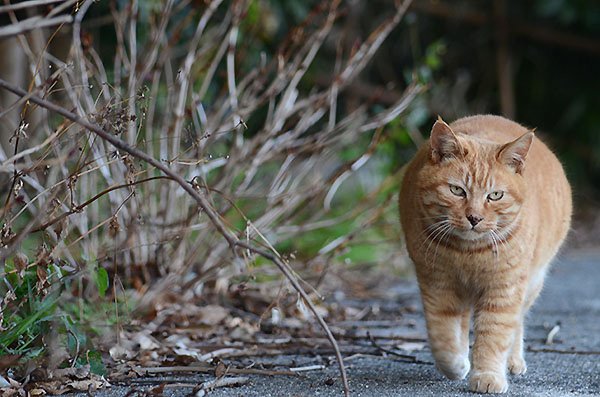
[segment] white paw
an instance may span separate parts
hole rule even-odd
[[[470,370],[470,362],[467,356],[462,356],[452,355],[447,353],[445,354],[439,354],[436,358],[436,368],[449,379],[454,380],[464,379]]]
[[[508,369],[511,374],[518,375],[523,374],[526,372],[527,368],[526,364],[523,358],[521,357],[510,357],[508,361]]]
[[[482,393],[505,393],[508,389],[508,384],[505,375],[493,372],[485,371],[479,372],[473,372],[470,378],[470,388],[473,392]]]

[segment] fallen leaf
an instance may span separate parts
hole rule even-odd
[[[18,355],[12,354],[8,354],[1,357],[0,358],[0,369],[2,370],[10,368],[17,364],[18,360],[19,362],[20,356]],[[6,386],[0,385],[0,387],[4,387]]]
[[[219,361],[218,364],[215,369],[215,375],[216,377],[220,377],[224,375],[227,371],[227,367],[224,363],[223,361]]]
[[[124,360],[128,360],[134,357],[135,353],[125,348],[121,345],[115,345],[109,349],[109,353],[112,358],[116,361]]]
[[[68,368],[56,369],[50,372],[50,378],[56,378],[60,379],[69,378],[83,379],[87,378],[90,374],[90,366],[91,365],[87,364],[83,366],[78,368]]]
[[[200,323],[207,325],[216,325],[220,323],[229,316],[230,312],[226,309],[221,306],[217,305],[208,305],[200,308]]]
[[[156,349],[160,347],[155,341],[152,337],[150,337],[146,331],[142,331],[135,334],[130,338],[136,345],[139,350],[152,350]]]
[[[59,380],[48,382],[38,382],[35,386],[36,389],[41,389],[47,393],[59,395],[69,392],[76,391],[86,392],[109,387],[110,383],[102,377],[93,373],[89,373],[88,378],[81,380],[66,380],[59,381]]]

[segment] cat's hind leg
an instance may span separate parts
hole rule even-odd
[[[508,370],[511,374],[524,374],[527,369],[526,363],[524,359],[523,345],[524,327],[524,321],[525,315],[541,291],[547,267],[547,265],[541,268],[538,272],[534,273],[534,277],[529,281],[529,290],[526,298],[515,334],[512,346],[509,354],[507,366]]]
[[[516,330],[512,346],[509,354],[507,367],[509,372],[514,375],[523,374],[526,372],[527,368],[526,363],[524,359],[523,346],[523,335],[524,319],[524,315],[521,315],[519,323]]]

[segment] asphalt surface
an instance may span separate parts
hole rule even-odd
[[[525,356],[528,366],[527,374],[509,377],[508,396],[600,396],[600,250],[584,250],[564,253],[554,264],[547,278],[544,289],[537,302],[530,312],[526,324]],[[393,357],[369,358],[355,358],[347,361],[346,365],[352,396],[475,396],[468,389],[468,380],[450,381],[437,372],[432,364],[433,360],[429,349],[425,347],[409,353],[417,356],[419,363],[409,363]],[[306,378],[278,376],[250,376],[250,383],[243,386],[218,388],[206,394],[214,397],[237,396],[276,397],[343,396],[337,364],[333,361],[326,369],[305,372]],[[400,282],[397,293],[404,303],[413,302],[418,310],[398,324],[398,333],[423,333],[425,328],[420,306],[416,282]],[[205,374],[193,377],[169,377],[133,380],[129,385],[114,386],[109,389],[93,393],[98,396],[124,396],[133,390],[140,392],[165,381],[169,383],[196,381],[200,384],[211,379]],[[316,357],[283,355],[274,359],[256,357],[256,361],[271,362],[275,361],[290,366],[315,365]],[[178,389],[164,388],[164,395],[183,396],[190,395],[193,389]],[[552,345],[547,345],[546,340],[551,329],[557,324],[561,327],[554,337]]]

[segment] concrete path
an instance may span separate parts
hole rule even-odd
[[[529,369],[525,375],[509,377],[509,396],[600,396],[600,250],[595,251],[586,250],[565,253],[554,265],[546,281],[545,288],[528,317],[526,324],[526,359]],[[468,381],[449,381],[439,374],[431,364],[433,360],[429,348],[422,348],[417,351],[407,352],[417,356],[418,363],[409,363],[393,357],[381,358],[357,358],[347,361],[347,371],[353,396],[475,396],[468,389]],[[327,369],[308,372],[306,378],[251,376],[251,384],[239,387],[215,389],[207,395],[214,396],[300,397],[317,396],[343,396],[337,365],[334,361]],[[420,309],[399,321],[398,333],[425,334],[425,325]],[[415,282],[400,283],[396,296],[404,302],[421,308]],[[276,361],[299,366],[315,363],[315,357],[291,356],[280,356]],[[131,388],[118,386],[95,395],[125,395]],[[189,395],[190,389],[165,389],[165,395]],[[551,329],[557,324],[561,327],[554,337],[552,345],[547,345],[546,340]],[[143,383],[134,382],[136,390],[144,389]],[[199,383],[204,381],[198,376]],[[171,383],[175,378],[168,378]]]

